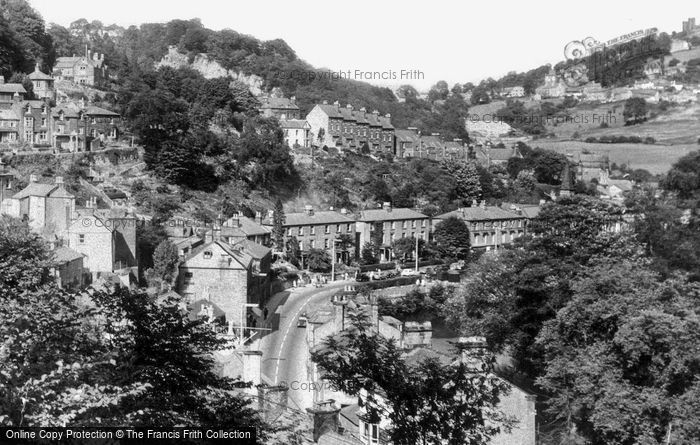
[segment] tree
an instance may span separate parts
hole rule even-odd
[[[307,254],[307,265],[308,269],[314,272],[325,272],[330,270],[332,265],[330,257],[326,251],[318,249],[311,249]]]
[[[0,218],[0,295],[4,295],[13,290],[19,289],[34,290],[49,281],[49,275],[48,271],[51,264],[51,257],[47,251],[47,247],[43,239],[31,231],[26,222],[2,214]]]
[[[412,367],[404,361],[403,354],[393,339],[387,339],[372,330],[368,318],[363,311],[359,310],[349,314],[351,327],[324,340],[322,346],[312,353],[312,360],[317,363],[325,380],[334,387],[350,395],[359,395],[363,389],[367,395],[362,401],[370,423],[379,423],[380,419],[388,419],[391,425],[387,431],[391,442],[397,445],[455,443],[485,444],[493,434],[497,433],[500,425],[509,424],[496,407],[498,396],[505,388],[504,383],[488,372],[492,365],[492,360],[486,356],[474,356],[472,364],[462,360],[445,365],[435,358],[427,359]],[[375,396],[382,393],[382,402]]]
[[[398,259],[403,260],[415,257],[416,238],[400,238],[396,240],[392,243],[392,250],[394,257]],[[419,246],[419,252],[424,244],[424,240],[419,238],[418,240]]]
[[[682,157],[677,161],[673,165],[662,182],[663,188],[677,193],[681,199],[689,199],[694,196],[697,197],[700,190],[700,151],[694,151]]]
[[[157,278],[163,282],[172,284],[177,275],[179,260],[179,253],[177,247],[168,240],[163,240],[158,245],[153,253],[154,273]]]
[[[648,105],[645,99],[637,97],[626,99],[624,107],[623,116],[627,124],[636,124],[646,119],[647,114],[649,111]]]
[[[470,205],[475,200],[480,200],[482,193],[480,176],[475,164],[476,163],[464,161],[444,161],[442,165],[453,181],[453,198],[457,200],[462,205]]]
[[[371,241],[366,243],[362,246],[361,255],[361,262],[366,265],[369,264],[377,264],[379,261],[379,248],[376,243]]]
[[[301,261],[301,248],[299,242],[295,236],[287,238],[286,247],[286,256],[288,260],[296,267],[300,267]]]
[[[434,232],[434,239],[437,249],[444,257],[450,261],[466,260],[469,256],[470,248],[470,233],[468,228],[463,220],[452,215],[436,224]]]
[[[273,212],[273,219],[272,236],[274,244],[277,250],[281,251],[284,247],[284,224],[286,220],[281,200],[278,198],[275,203],[275,206]]]
[[[547,403],[549,412],[564,425],[568,433],[573,427],[591,443],[690,443],[700,440],[700,420],[691,413],[700,410],[699,387],[696,377],[697,355],[694,351],[700,343],[700,324],[697,318],[699,288],[675,279],[663,282],[643,264],[626,261],[609,261],[591,267],[574,286],[571,300],[558,311],[556,317],[546,323],[537,341],[544,349],[547,362],[545,373],[536,382],[552,396]]]

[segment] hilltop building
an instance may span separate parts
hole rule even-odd
[[[325,100],[322,104],[318,104],[308,113],[306,120],[310,126],[311,143],[316,146],[336,147],[342,150],[349,149],[357,151],[366,151],[377,154],[381,153],[394,153],[394,138],[395,130],[391,122],[391,114],[381,116],[378,111],[368,112],[364,107],[356,111],[351,104],[341,107],[338,101],[330,104]]]
[[[696,18],[688,18],[688,20],[682,22],[682,32],[686,33],[686,36],[689,37],[700,36],[700,25],[696,24]]]
[[[86,53],[84,56],[58,57],[54,66],[53,70],[56,80],[65,81],[69,81],[81,85],[98,86],[103,84],[107,78],[107,67],[104,61],[104,54],[93,53],[86,49]]]
[[[311,139],[310,135],[311,127],[309,123],[305,120],[297,119],[280,119],[280,126],[283,130],[285,143],[286,143],[288,147],[292,149],[301,147],[306,148],[311,146]]]

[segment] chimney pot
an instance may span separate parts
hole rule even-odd
[[[35,174],[31,174],[29,179],[30,183],[34,183],[37,182],[37,176]]]
[[[348,212],[346,208],[341,208],[340,213],[344,215],[346,215]]]
[[[54,181],[55,185],[62,185],[64,184],[63,177],[61,176],[56,176]]]
[[[478,204],[476,199],[473,199],[472,202],[471,207],[477,207],[478,205]]]

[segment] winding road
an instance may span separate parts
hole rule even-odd
[[[273,385],[285,383],[289,388],[288,395],[288,405],[293,408],[302,410],[313,406],[313,390],[309,387],[306,364],[308,356],[308,352],[306,344],[306,329],[297,327],[298,317],[305,312],[310,315],[334,294],[344,287],[349,281],[338,281],[320,288],[308,287],[292,289],[285,291],[286,296],[277,295],[272,298],[281,298],[285,299],[269,317],[271,332],[262,338],[260,342],[260,348],[263,353],[262,371],[264,382]]]

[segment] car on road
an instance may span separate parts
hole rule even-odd
[[[420,273],[413,269],[403,269],[400,275],[403,276],[410,276],[419,275]]]
[[[297,327],[304,328],[307,326],[308,320],[306,313],[302,313],[299,317],[297,321]]]

